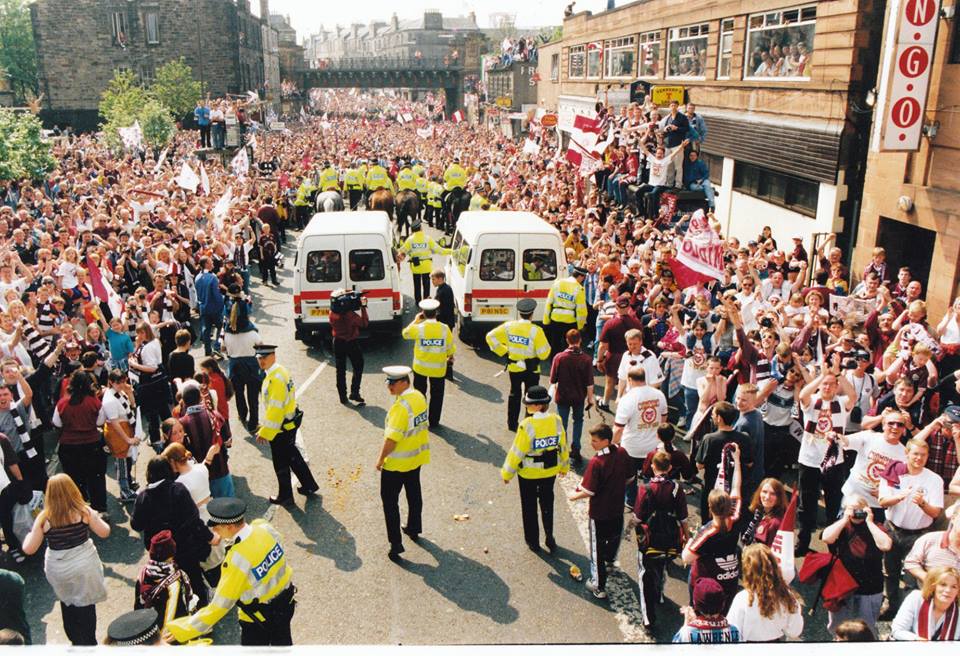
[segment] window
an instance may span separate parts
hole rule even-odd
[[[709,171],[709,178],[712,184],[716,186],[722,184],[722,180],[724,157],[700,150],[700,158],[707,164]]]
[[[370,250],[350,250],[349,257],[350,279],[356,282],[378,281],[385,279],[385,271],[383,258],[380,250],[368,249]]]
[[[560,53],[556,53],[551,56],[551,68],[550,79],[554,82],[559,81],[560,73]]]
[[[718,49],[718,68],[717,75],[718,79],[729,79],[730,75],[732,58],[732,50],[734,34],[734,19],[730,18],[721,20],[721,25]]]
[[[635,59],[636,55],[634,35],[606,41],[604,48],[605,72],[603,77],[612,78],[634,77],[636,68]]]
[[[160,43],[159,24],[159,13],[156,11],[147,11],[144,16],[144,21],[147,44],[155,45]]]
[[[568,75],[569,78],[583,78],[585,74],[585,46],[582,45],[569,48]]]
[[[659,65],[660,61],[660,53],[661,39],[659,30],[639,35],[640,48],[639,55],[640,68],[639,73],[639,77],[658,77],[660,73]]]
[[[736,162],[733,186],[735,190],[812,217],[816,215],[819,187],[817,182],[806,180],[749,164]]]
[[[588,43],[586,47],[586,74],[587,78],[597,78],[601,77],[602,73],[603,45],[602,41]]]
[[[523,251],[523,279],[527,281],[544,281],[555,280],[557,277],[557,264],[555,251],[551,249],[528,249]]]
[[[128,43],[129,33],[126,13],[122,11],[111,12],[111,32],[113,45],[122,47],[126,47]]]
[[[342,270],[341,255],[339,251],[333,250],[326,250],[322,251],[313,251],[309,253],[307,257],[306,274],[307,281],[313,283],[331,283],[340,282],[342,278]]]
[[[155,66],[151,63],[144,63],[140,68],[140,77],[141,85],[148,86],[154,82],[155,76]]]
[[[470,250],[468,245],[464,243],[462,236],[459,232],[456,232],[453,240],[452,247],[453,256],[455,257],[456,263],[461,276],[465,276],[465,269],[470,257]]]
[[[707,38],[710,25],[706,23],[675,28],[671,28],[669,32],[667,77],[704,77],[706,68]]]
[[[500,281],[504,282],[514,280],[515,276],[515,252],[511,249],[486,249],[482,251],[481,256],[479,276],[481,281]]]
[[[810,79],[810,62],[815,34],[816,12],[816,4],[803,7],[752,15],[748,19],[748,31],[745,60],[745,78],[765,78],[772,77],[802,79]]]

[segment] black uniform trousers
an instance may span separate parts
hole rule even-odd
[[[295,474],[302,487],[308,490],[315,490],[319,487],[303,458],[295,443],[296,430],[280,431],[270,443],[271,455],[275,472],[278,480],[278,499],[286,499],[292,497],[291,471]]]
[[[838,517],[842,501],[843,494],[841,489],[846,479],[847,471],[843,466],[835,466],[823,473],[819,467],[811,467],[799,464],[798,483],[800,490],[799,510],[798,514],[800,527],[797,545],[800,551],[809,547],[810,540],[817,527],[817,516],[819,499],[822,487],[825,499],[826,509],[826,519],[828,524],[833,523]]]
[[[537,510],[538,503],[546,541],[549,542],[553,541],[554,484],[556,476],[551,476],[546,478],[532,479],[518,477],[524,538],[529,546],[539,546],[539,528]]]
[[[428,379],[429,381],[429,426],[433,427],[439,424],[441,416],[445,389],[445,377],[428,377],[418,373],[414,373],[414,379],[413,384],[415,388],[427,397]]]
[[[106,475],[107,455],[100,446],[98,442],[85,444],[75,445],[61,444],[58,449],[63,471],[72,479],[92,508],[99,512],[107,511],[106,494]]]
[[[346,379],[346,362],[349,357],[353,373],[350,391],[351,395],[359,395],[364,366],[364,359],[359,344],[359,340],[348,341],[334,338],[333,344],[336,366],[336,383],[338,394],[341,400],[347,398]]]
[[[420,467],[404,472],[381,470],[380,493],[383,508],[388,540],[393,548],[402,547],[401,524],[399,502],[401,490],[405,491],[408,509],[407,522],[406,526],[408,533],[415,535],[422,533],[422,495],[420,479]]]
[[[357,210],[363,197],[363,189],[351,189],[348,191],[349,205],[351,211]]]
[[[413,273],[413,282],[415,303],[419,304],[421,300],[430,298],[430,273]]]
[[[531,360],[527,362],[528,369],[520,372],[509,372],[510,382],[510,390],[508,399],[507,416],[507,422],[508,430],[516,432],[518,428],[519,419],[521,412],[523,396],[530,387],[538,385],[539,381],[539,374],[535,371],[530,371]]]
[[[240,621],[242,646],[293,646],[290,624],[296,608],[295,593],[297,589],[291,584],[287,589],[268,603],[260,607],[259,612],[266,618],[264,622],[255,621],[251,622]]]
[[[428,225],[432,227],[439,222],[441,208],[435,207],[428,204],[425,209],[425,220]]]
[[[551,349],[551,363],[554,356],[566,350],[567,344],[565,335],[568,330],[577,328],[576,322],[567,323],[552,321],[544,326],[544,332]]]

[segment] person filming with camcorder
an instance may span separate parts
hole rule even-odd
[[[359,406],[366,405],[360,393],[360,388],[364,365],[364,358],[358,343],[360,331],[368,326],[367,300],[361,292],[338,289],[331,294],[331,309],[329,320],[331,328],[336,366],[336,384],[341,404],[349,405],[351,400]],[[349,357],[353,373],[349,398],[346,389],[346,361]]]

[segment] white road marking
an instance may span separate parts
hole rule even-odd
[[[606,582],[607,602],[614,613],[625,643],[650,643],[654,641],[643,627],[641,611],[632,580],[622,571],[618,569],[609,574]],[[569,496],[575,492],[581,481],[581,477],[570,471],[565,477],[557,477],[585,546],[586,552],[590,552],[589,518],[588,513],[588,500],[569,501]],[[589,579],[590,571],[583,571],[584,579]]]
[[[325,362],[319,365],[307,379],[302,386],[299,387],[296,393],[297,401],[304,394],[309,387],[317,378],[322,371],[327,367],[327,363]]]

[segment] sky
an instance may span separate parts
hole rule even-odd
[[[481,28],[491,27],[489,14],[499,12],[515,14],[518,28],[561,24],[564,9],[571,0],[406,0],[401,3],[394,0],[356,0],[352,2],[340,0],[269,0],[271,13],[289,15],[293,26],[301,39],[318,30],[322,24],[329,29],[338,24],[346,27],[353,22],[365,24],[373,19],[387,20],[396,12],[401,20],[421,16],[425,10],[434,9],[442,11],[444,15],[465,16],[471,11],[476,11],[478,23]],[[591,10],[595,13],[606,9],[606,0],[577,0],[575,11]],[[256,14],[259,9],[259,2],[253,0],[250,5]],[[626,0],[618,0],[617,5],[624,4]]]

